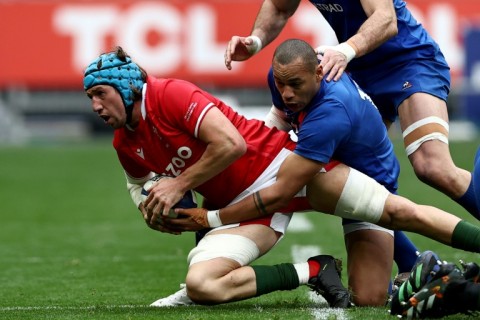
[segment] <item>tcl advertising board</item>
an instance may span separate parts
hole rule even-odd
[[[262,0],[207,0],[137,1],[133,0],[63,1],[48,0],[36,1],[12,1],[0,0],[0,84],[0,90],[15,87],[38,89],[81,89],[82,72],[88,63],[102,52],[109,51],[116,45],[120,45],[143,67],[152,75],[185,79],[199,84],[220,87],[266,87],[266,75],[275,46],[287,38],[301,38],[316,46],[322,44],[336,44],[336,38],[319,13],[308,1],[304,1],[275,42],[246,62],[233,64],[233,70],[229,71],[224,67],[224,53],[228,40],[234,35],[249,35]],[[466,29],[480,25],[480,0],[454,1],[417,0],[408,2],[408,6],[439,43],[450,64],[454,81],[462,77],[464,62],[463,34]]]

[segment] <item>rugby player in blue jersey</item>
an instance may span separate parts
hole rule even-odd
[[[472,215],[480,220],[480,209],[476,203],[471,173],[456,166],[451,157],[448,145],[448,134],[449,130],[446,100],[450,89],[450,80],[449,67],[438,45],[412,15],[403,0],[337,0],[333,1],[319,0],[310,0],[333,29],[340,44],[336,46],[322,46],[317,48],[317,53],[322,55],[322,65],[328,81],[333,80],[337,81],[346,69],[358,84],[372,99],[379,109],[387,128],[399,117],[406,152],[415,172],[419,179],[447,195],[461,205]],[[225,53],[225,64],[230,70],[232,60],[241,61],[249,58],[275,39],[299,6],[300,0],[265,0],[257,16],[251,35],[247,37],[232,36]]]
[[[329,163],[333,158],[373,178],[394,194],[397,189],[397,180],[399,173],[399,164],[393,152],[393,146],[389,138],[379,112],[368,96],[346,75],[341,77],[335,82],[327,82],[323,75],[323,66],[319,65],[314,51],[306,42],[299,40],[287,40],[276,49],[273,61],[273,67],[268,74],[268,81],[272,96],[273,106],[266,120],[267,125],[275,126],[287,131],[293,128],[299,137],[295,153],[306,158],[322,164]],[[355,294],[355,304],[360,305],[381,305],[385,303],[386,290],[390,278],[393,253],[393,232],[368,223],[344,220],[343,224],[348,257],[348,267],[349,285]],[[412,250],[412,261],[401,272],[410,271],[416,258],[415,250]]]

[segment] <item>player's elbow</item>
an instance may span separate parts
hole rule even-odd
[[[396,18],[394,23],[389,25],[388,32],[388,38],[392,38],[396,36],[398,34],[398,30],[396,22]]]
[[[295,195],[287,189],[289,188],[275,187],[275,184],[270,190],[270,192],[266,193],[264,201],[267,208],[269,212],[274,212],[279,209],[288,207],[288,206]]]
[[[397,13],[394,12],[390,13],[385,16],[385,20],[386,28],[384,29],[386,33],[387,38],[389,39],[395,37],[398,33],[397,21],[396,14]]]
[[[244,155],[247,151],[247,145],[244,139],[243,138],[241,139],[232,140],[228,148],[229,154],[230,152],[232,156],[236,158],[238,158]]]

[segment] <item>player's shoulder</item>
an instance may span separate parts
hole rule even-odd
[[[202,90],[198,86],[188,81],[182,79],[172,78],[157,78],[149,76],[147,82],[148,91],[152,92],[152,91],[156,92],[161,91],[162,93],[167,92],[172,92],[170,91],[176,92],[184,90]]]

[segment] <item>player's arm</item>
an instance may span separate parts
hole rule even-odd
[[[183,172],[177,179],[183,186],[182,191],[186,191],[193,189],[214,177],[225,169],[236,160],[245,154],[247,147],[245,140],[236,128],[226,116],[217,108],[213,106],[206,114],[199,128],[199,139],[206,144],[206,149],[202,156],[198,161]]]
[[[322,65],[325,73],[331,72],[327,75],[327,81],[334,80],[338,80],[348,64],[353,58],[362,56],[372,51],[391,38],[397,35],[398,32],[395,8],[391,0],[360,0],[363,8],[368,18],[361,26],[356,34],[351,37],[345,42],[333,47],[327,46],[321,46],[316,49],[317,53],[323,54]]]
[[[361,0],[362,6],[368,18],[359,29],[357,33],[348,40],[355,49],[357,58],[358,57],[365,55],[378,47],[389,39],[397,35],[398,30],[397,27],[396,13],[392,0]]]
[[[151,189],[148,197],[144,204],[146,208],[152,223],[157,220],[160,214],[167,215],[172,206],[179,201],[183,194],[187,191],[195,188],[218,174],[243,155],[246,151],[247,146],[245,141],[239,132],[223,113],[217,107],[212,107],[208,111],[200,124],[198,138],[205,143],[206,148],[200,159],[174,179],[170,179],[166,182],[161,181]]]
[[[133,202],[134,202],[135,206],[140,209],[140,204],[142,203],[143,199],[141,193],[142,188],[145,182],[147,181],[154,176],[154,172],[151,172],[146,176],[142,178],[135,178],[131,177],[125,170],[125,174],[127,183],[127,189],[129,192]]]
[[[258,191],[235,204],[229,206],[218,210],[208,211],[202,208],[190,209],[175,209],[176,212],[187,217],[182,219],[174,219],[168,222],[170,228],[179,232],[186,231],[193,231],[208,227],[217,227],[227,224],[240,222],[257,218],[274,213],[287,206],[294,196],[318,174],[324,164],[316,161],[310,160],[293,153],[286,158],[282,164],[277,174],[277,178],[275,183],[268,187]]]
[[[262,5],[257,15],[251,35],[247,37],[233,36],[229,42],[225,54],[225,64],[227,69],[231,70],[231,61],[243,61],[248,59],[270,43],[280,34],[288,20],[295,12],[301,0],[265,0]]]
[[[152,224],[148,218],[148,214],[142,202],[143,198],[141,192],[144,184],[151,178],[156,174],[154,172],[150,172],[145,176],[141,178],[135,178],[129,174],[125,169],[126,183],[127,181],[127,188],[133,201],[135,205],[139,210],[143,218],[149,227],[155,230],[176,234],[179,232],[172,231],[157,223]]]
[[[253,35],[259,37],[264,48],[266,46],[270,43],[280,34],[290,17],[294,14],[300,3],[300,0],[265,0],[256,18],[253,29],[251,33]]]

